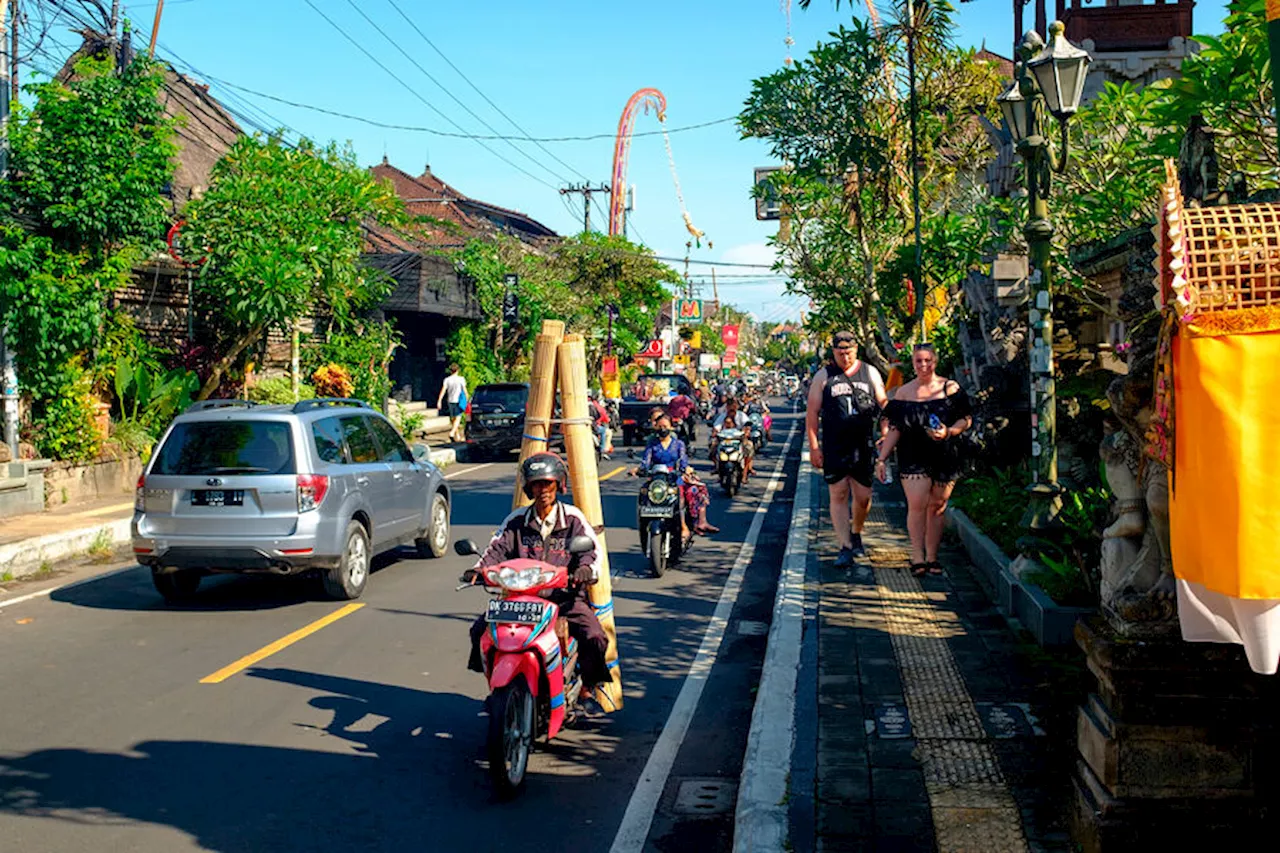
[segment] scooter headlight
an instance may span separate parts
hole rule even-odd
[[[666,502],[670,498],[672,491],[670,486],[665,480],[655,479],[648,484],[647,496],[650,502],[656,504],[661,504]]]
[[[497,574],[498,583],[503,587],[512,591],[521,592],[550,582],[556,575],[552,572],[543,570],[533,567],[518,569],[503,566]]]

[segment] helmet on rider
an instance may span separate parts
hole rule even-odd
[[[562,495],[567,489],[567,469],[564,463],[557,454],[547,451],[530,455],[521,465],[520,471],[523,488],[526,497],[532,498],[532,483],[540,481],[553,481],[557,484],[558,492]]]

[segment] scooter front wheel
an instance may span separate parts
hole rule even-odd
[[[650,532],[648,539],[648,548],[650,565],[654,576],[659,578],[663,576],[667,568],[671,534],[665,531],[660,533]]]
[[[490,697],[487,751],[490,775],[496,794],[503,799],[515,796],[523,785],[534,738],[535,704],[524,678],[517,677],[513,682],[497,689]]]

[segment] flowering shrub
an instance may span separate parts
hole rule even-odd
[[[354,393],[354,385],[349,371],[341,365],[331,363],[322,366],[315,371],[312,376],[312,384],[317,395],[323,397],[329,397],[350,398]]]

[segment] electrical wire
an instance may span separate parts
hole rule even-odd
[[[492,108],[521,133],[529,137],[530,133],[504,111],[490,98],[451,60],[440,49],[404,11],[395,0],[387,0],[388,4],[395,10],[436,54],[451,68]],[[533,142],[537,147],[557,162],[585,180],[589,180],[585,174],[553,153],[540,142]]]
[[[314,0],[303,0],[303,2],[322,18],[344,38],[427,107],[435,112],[460,131],[464,130],[423,97],[419,92],[383,63],[372,53],[315,5]],[[558,188],[515,163],[482,141],[476,140],[480,145],[496,157],[518,171],[546,187],[554,190]]]
[[[285,98],[215,77],[208,76],[209,81],[241,92],[288,106],[348,120],[384,129],[421,133],[443,137],[479,141],[500,141],[542,143],[588,142],[616,138],[616,133],[606,133],[578,136],[545,137],[496,134],[476,134],[464,132],[453,132],[426,126],[391,123]],[[666,132],[675,133],[697,130],[734,121],[738,118],[732,116],[710,121],[671,128]],[[662,130],[632,133],[633,138],[646,136],[661,135]]]
[[[393,47],[426,77],[467,113],[482,124],[485,128],[496,134],[498,131],[447,88],[366,13],[352,0],[345,0],[351,7]],[[544,170],[562,182],[569,182],[568,178],[552,169],[513,142],[507,141],[506,144],[539,168]]]

